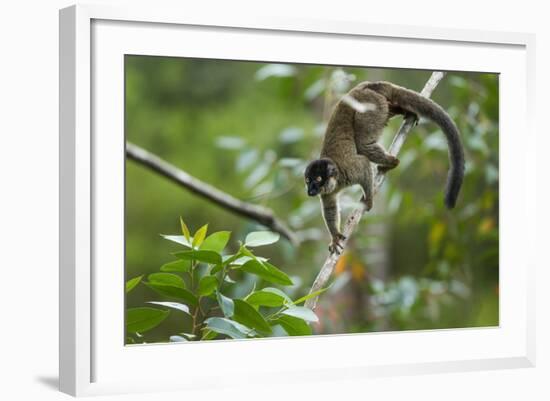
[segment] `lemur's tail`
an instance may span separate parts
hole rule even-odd
[[[375,82],[367,84],[368,88],[376,91],[383,95],[392,103],[399,106],[403,109],[429,119],[439,125],[445,135],[449,149],[450,169],[448,173],[445,195],[445,204],[449,209],[454,207],[463,181],[464,173],[464,153],[458,129],[453,121],[445,110],[432,100],[423,96],[417,92],[398,86],[388,82]]]

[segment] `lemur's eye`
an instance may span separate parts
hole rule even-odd
[[[323,179],[319,176],[317,177],[316,178],[316,182],[321,182],[322,180]]]

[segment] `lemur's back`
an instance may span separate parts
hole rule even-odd
[[[356,152],[353,122],[355,110],[343,101],[339,101],[335,106],[327,126],[323,142],[321,153],[321,157],[338,158],[347,154],[355,154]]]

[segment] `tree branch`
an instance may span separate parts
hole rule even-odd
[[[313,293],[323,288],[328,281],[340,256],[338,252],[330,253],[325,261],[312,286],[309,293]],[[396,156],[399,152],[406,139],[409,132],[416,122],[414,116],[408,116],[402,123],[389,149],[389,153]],[[366,210],[364,205],[361,201],[359,206],[352,211],[345,224],[342,233],[346,238],[342,243],[345,250],[348,240],[360,221],[362,216]],[[421,96],[430,97],[433,91],[444,76],[445,72],[433,72],[421,92]],[[386,173],[378,172],[375,177],[373,190],[375,195],[377,193],[384,181]],[[307,300],[304,305],[313,310],[316,306],[318,297],[314,297]]]
[[[217,205],[233,213],[255,221],[280,234],[286,238],[294,245],[299,244],[296,235],[288,228],[284,222],[277,218],[271,209],[242,201],[208,184],[201,181],[182,170],[165,161],[154,154],[127,141],[126,146],[126,154],[128,158],[181,186]]]

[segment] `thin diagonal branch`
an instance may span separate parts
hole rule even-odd
[[[233,213],[255,221],[263,225],[271,230],[280,234],[286,238],[294,245],[299,244],[296,235],[287,227],[285,223],[278,218],[271,209],[242,201],[198,179],[160,158],[154,154],[134,144],[126,142],[126,153],[128,158],[167,178],[178,185],[183,187],[217,205]]]
[[[340,255],[339,253],[335,252],[328,255],[310,290],[310,294],[315,292],[324,287],[330,278]],[[414,116],[408,116],[403,122],[394,138],[389,150],[390,154],[397,156],[408,135],[409,132],[416,122]],[[342,244],[345,250],[348,240],[360,221],[362,216],[366,210],[364,203],[360,202],[360,206],[352,211],[345,224],[342,233],[346,238]],[[433,72],[421,92],[421,96],[430,97],[433,91],[437,86],[446,73],[443,72]],[[385,179],[385,173],[379,171],[374,178],[374,195],[378,192]],[[307,300],[305,306],[312,309],[316,307],[318,297],[314,297]]]

